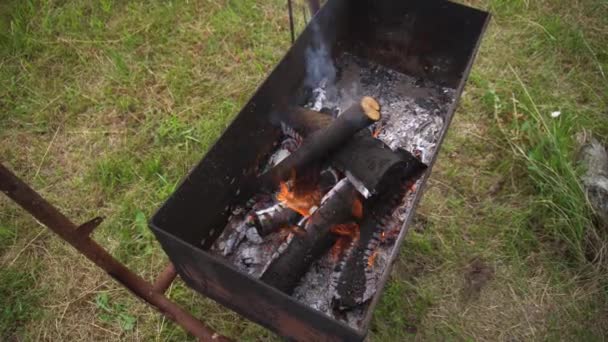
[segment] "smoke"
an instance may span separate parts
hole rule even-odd
[[[336,69],[332,60],[330,48],[325,40],[323,35],[317,23],[313,21],[312,28],[312,44],[305,50],[306,68],[306,72],[305,85],[312,88],[318,87],[322,81],[326,87],[334,84],[336,76]]]

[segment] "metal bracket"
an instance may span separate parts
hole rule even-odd
[[[90,236],[95,229],[103,222],[104,218],[102,217],[96,217],[84,223],[77,228],[76,232],[82,236],[83,237],[90,237]]]

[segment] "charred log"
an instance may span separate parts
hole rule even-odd
[[[284,124],[291,129],[292,129],[300,135],[306,137],[317,131],[329,126],[334,119],[331,115],[301,107],[290,107],[281,113]]]
[[[256,211],[248,218],[252,226],[254,226],[261,238],[277,231],[283,227],[294,225],[301,219],[301,215],[295,211],[287,207],[281,203],[278,203],[271,207],[263,210]]]
[[[321,172],[319,178],[318,185],[322,193],[326,193],[327,191],[331,189],[338,183],[341,178],[337,171],[332,168],[328,168]]]
[[[347,254],[345,258],[336,267],[332,281],[333,301],[334,308],[340,311],[351,309],[364,303],[372,297],[376,290],[376,282],[372,275],[373,262],[369,263],[379,244],[381,232],[389,229],[391,227],[385,227],[386,219],[400,203],[408,189],[407,182],[403,181],[399,184],[395,184],[390,191],[385,192],[368,200],[370,209],[366,213],[363,221],[360,226],[360,232],[359,239]]]
[[[409,180],[414,180],[420,176],[427,166],[407,151],[402,149],[392,150],[380,140],[373,137],[365,132],[360,132],[355,139],[351,139],[345,146],[332,155],[332,163],[335,167],[344,172],[362,194],[366,197],[386,191],[391,184],[398,178],[403,177]]]
[[[379,105],[372,97],[364,97],[359,103],[355,104],[345,111],[341,116],[334,120],[325,127],[310,134],[308,138],[304,140],[301,147],[283,160],[276,166],[267,173],[262,176],[262,182],[263,186],[267,186],[276,187],[280,182],[292,177],[294,170],[297,175],[306,167],[314,162],[322,159],[340,147],[362,129],[372,124],[380,119]]]
[[[404,175],[409,179],[415,179],[426,169],[426,165],[407,151],[400,149],[393,151],[380,140],[373,137],[366,131],[361,131],[335,152],[331,157],[332,164],[347,175],[360,192],[367,197],[384,191],[387,185],[395,176],[399,177]],[[299,134],[305,137],[311,136],[328,125],[333,121],[332,116],[302,108],[292,107],[283,114],[284,124],[294,129]]]
[[[294,234],[289,244],[281,254],[270,263],[260,279],[266,283],[290,295],[303,275],[307,272],[312,263],[329,251],[336,238],[331,232],[331,228],[335,225],[352,221],[352,207],[356,194],[356,190],[348,180],[344,179],[334,187],[318,210],[313,213],[307,222],[304,230],[298,234]]]

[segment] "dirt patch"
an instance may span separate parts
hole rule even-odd
[[[469,301],[478,299],[483,288],[486,284],[494,278],[494,269],[486,263],[480,258],[473,258],[469,263],[464,273],[463,299],[468,302]]]

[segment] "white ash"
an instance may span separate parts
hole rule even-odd
[[[259,248],[255,247],[250,247],[243,249],[241,253],[240,252],[241,261],[244,265],[249,266],[260,264],[262,261],[260,250]]]
[[[286,125],[282,124],[282,129],[283,133],[287,136],[281,143],[279,148],[271,155],[264,171],[266,172],[278,164],[287,157],[300,146],[302,142],[302,138],[291,128]]]
[[[309,104],[310,109],[317,111],[320,111],[323,107],[324,102],[327,100],[326,94],[327,94],[326,86],[327,84],[327,80],[325,79],[321,81],[320,85],[316,88],[312,90],[312,97],[314,100],[313,102]]]
[[[258,198],[253,205],[248,208],[240,207],[233,211],[234,214],[229,218],[229,222],[220,236],[212,246],[210,251],[223,256],[240,270],[255,277],[259,277],[273,258],[276,258],[277,246],[281,246],[292,235],[288,232],[282,231],[262,237],[258,234],[256,228],[252,227],[247,224],[247,216],[243,213],[251,213],[267,205],[268,199],[262,200]]]
[[[350,171],[346,170],[345,175],[347,176],[346,177],[355,188],[363,197],[367,199],[371,196],[371,193],[360,180],[353,175]]]
[[[264,241],[262,237],[259,234],[256,228],[254,227],[249,227],[246,232],[245,236],[246,236],[248,241],[250,241],[255,244],[262,244]]]
[[[333,270],[336,262],[333,260],[331,255],[327,253],[312,265],[310,269],[302,279],[299,286],[295,288],[293,296],[301,302],[319,311],[326,313],[331,313],[332,297],[327,295],[329,291],[328,285],[331,283]]]
[[[339,192],[341,191],[341,189],[349,185],[350,181],[346,178],[344,178],[338,182],[332,189],[325,194],[321,200],[321,205],[325,203],[327,200],[331,198]]]
[[[286,250],[293,239],[294,237],[294,233],[289,233],[289,235],[275,248],[274,253],[273,252],[265,263],[264,266],[257,275],[257,277],[261,277],[271,264],[274,260],[275,260]],[[269,236],[275,235],[277,234],[272,234]]]

